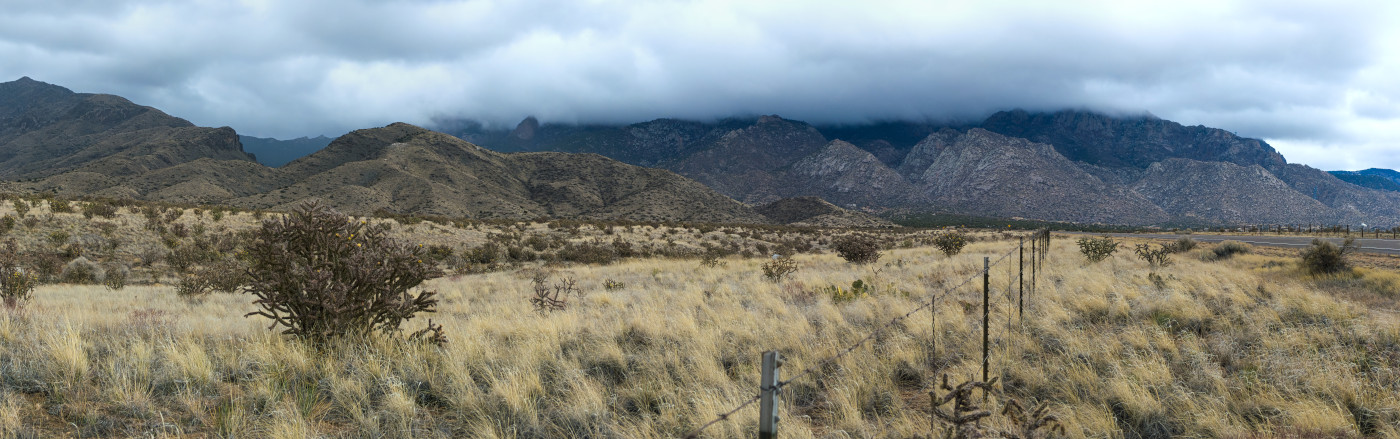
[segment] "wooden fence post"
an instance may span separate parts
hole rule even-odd
[[[761,393],[759,429],[759,437],[763,439],[772,439],[777,437],[778,411],[779,404],[778,385],[780,381],[778,368],[783,364],[778,351],[774,350],[762,353]]]
[[[989,323],[989,257],[984,257],[983,309],[983,320],[982,324],[983,328],[982,359],[982,381],[986,383],[989,378],[989,332],[990,328]],[[985,387],[983,391],[984,401],[988,396]]]
[[[1021,238],[1018,247],[1018,318],[1021,324],[1024,325],[1024,319],[1023,315],[1024,311],[1024,238]]]

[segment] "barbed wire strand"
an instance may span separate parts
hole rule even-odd
[[[923,300],[921,305],[900,316],[896,317],[873,331],[865,337],[836,354],[815,362],[791,378],[779,382],[775,387],[779,390],[785,386],[797,380],[813,374],[820,365],[838,360],[871,340],[883,331],[918,312],[928,308],[938,301],[976,279],[982,274],[982,269],[978,271],[957,285],[949,288],[945,288],[942,292],[928,295],[928,300]],[[714,418],[687,434],[684,438],[689,439],[697,438],[706,429],[720,422],[727,420],[741,410],[760,400],[762,396],[761,392],[732,409],[718,415]],[[988,266],[989,271],[991,266],[996,266],[1011,256],[1015,252],[1014,247]]]

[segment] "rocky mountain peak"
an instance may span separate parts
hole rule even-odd
[[[534,139],[537,131],[540,127],[538,119],[533,116],[528,116],[518,124],[514,130],[509,134],[511,138],[523,141],[529,141]]]

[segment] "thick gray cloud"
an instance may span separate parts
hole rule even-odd
[[[21,0],[8,2],[0,20],[0,80],[29,76],[81,91],[118,94],[207,126],[229,125],[246,134],[283,137],[330,134],[397,121],[428,123],[433,117],[462,117],[509,125],[528,115],[559,122],[631,122],[660,117],[708,119],[738,114],[775,114],[813,122],[855,122],[886,119],[976,118],[1001,109],[1049,110],[1069,107],[1154,114],[1184,123],[1214,126],[1271,141],[1292,161],[1329,169],[1400,165],[1400,42],[1400,9],[1387,2],[1166,2],[878,1],[856,2],[771,1],[299,1]]]

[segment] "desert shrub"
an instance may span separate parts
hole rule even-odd
[[[610,243],[604,243],[595,239],[594,241],[571,243],[559,250],[557,254],[560,259],[565,261],[588,264],[607,264],[615,261],[618,257],[613,247]]]
[[[21,266],[21,258],[15,242],[12,238],[0,246],[0,298],[6,308],[16,308],[29,298],[32,292],[38,284],[38,280],[35,275]]]
[[[618,258],[628,258],[638,255],[631,243],[623,239],[619,236],[615,236],[612,242],[613,250]]]
[[[204,296],[210,293],[212,289],[207,279],[202,276],[194,275],[189,275],[180,277],[175,286],[175,291],[178,296],[185,298],[196,298]]]
[[[167,258],[170,253],[167,249],[157,245],[149,245],[149,244],[140,248],[135,254],[143,266],[149,266],[159,261]]]
[[[880,247],[874,238],[862,235],[847,235],[835,241],[832,246],[839,256],[851,263],[863,264],[876,262],[881,256]]]
[[[30,260],[36,275],[40,281],[47,282],[57,279],[65,265],[65,261],[59,254],[52,252],[39,252],[27,255]]]
[[[218,208],[211,210],[210,214],[212,221],[217,222],[221,221],[224,216],[224,211]]]
[[[202,250],[197,246],[193,244],[176,244],[170,252],[166,254],[165,260],[169,265],[180,273],[184,273],[188,271],[193,267],[199,264],[211,261],[210,253]]]
[[[720,259],[731,253],[720,247],[709,246],[707,242],[705,251],[701,255],[701,259],[700,264],[705,267],[713,268],[724,264]]]
[[[0,217],[0,233],[7,233],[12,230],[15,226],[17,222],[15,218],[16,217],[6,214]]]
[[[474,264],[488,265],[495,263],[498,259],[501,252],[499,244],[489,241],[480,246],[473,248],[465,253],[466,260]]]
[[[125,287],[127,279],[130,274],[130,269],[124,265],[111,264],[104,267],[106,274],[103,284],[108,290],[121,290]]]
[[[12,200],[12,204],[16,212],[17,216],[21,218],[25,218],[31,207],[28,203],[21,199],[17,199]]]
[[[1086,237],[1078,239],[1077,243],[1080,248],[1081,252],[1089,262],[1096,263],[1108,258],[1117,250],[1118,243],[1110,238],[1106,237],[1098,238],[1092,238]]]
[[[538,252],[544,251],[549,248],[549,241],[538,235],[532,235],[524,240],[524,244]]]
[[[1238,241],[1231,240],[1227,240],[1216,245],[1212,250],[1215,260],[1219,260],[1228,259],[1238,254],[1250,253],[1252,249],[1249,245]]]
[[[1171,253],[1183,253],[1194,249],[1198,246],[1198,242],[1189,237],[1181,237],[1172,243],[1164,246],[1167,251]]]
[[[117,230],[118,224],[114,222],[106,221],[93,221],[89,223],[89,224],[98,229],[100,233],[104,236],[110,236]]]
[[[80,257],[84,255],[84,247],[78,243],[73,243],[63,247],[58,254],[66,260],[71,260]]]
[[[613,291],[625,288],[625,284],[614,280],[610,278],[605,280],[604,285],[604,289],[608,291]]]
[[[454,254],[454,249],[449,246],[440,244],[433,245],[426,246],[427,256],[436,262],[441,262]]]
[[[39,218],[33,217],[25,217],[21,222],[27,229],[32,229],[39,224]]]
[[[96,263],[84,257],[79,256],[66,264],[63,269],[60,276],[63,282],[79,284],[97,284],[102,282],[105,278],[105,271]]]
[[[1300,255],[1303,267],[1311,274],[1330,274],[1348,270],[1350,266],[1347,256],[1356,249],[1355,238],[1346,238],[1342,246],[1338,246],[1329,241],[1318,239],[1313,240],[1310,247],[1302,251]]]
[[[55,213],[70,213],[74,211],[69,201],[62,199],[53,199],[49,201],[50,212]]]
[[[960,232],[944,232],[936,236],[933,240],[932,244],[943,252],[947,256],[953,256],[959,254],[968,242],[967,236]]]
[[[200,268],[194,272],[193,276],[202,279],[208,289],[214,292],[231,293],[235,292],[248,283],[249,278],[247,268],[247,264],[243,261],[233,258],[221,258],[212,264]]]
[[[540,256],[527,248],[516,245],[507,246],[506,252],[507,258],[513,261],[517,261],[521,262],[534,260],[540,257]]]
[[[66,231],[62,230],[55,230],[47,235],[49,242],[55,247],[59,247],[67,243],[68,239],[70,238],[70,234]]]
[[[1153,268],[1170,265],[1171,246],[1161,245],[1155,247],[1150,244],[1137,244],[1134,249],[1134,253],[1141,259],[1148,263]]]
[[[410,292],[425,280],[442,274],[434,264],[425,264],[422,247],[401,244],[388,237],[384,226],[351,221],[344,215],[317,202],[300,204],[287,214],[264,221],[249,246],[248,291],[257,297],[254,304],[262,309],[249,313],[271,319],[273,327],[284,327],[283,333],[318,341],[342,335],[365,336],[375,332],[386,334],[398,333],[402,323],[420,313],[435,312],[437,300],[433,291]],[[424,336],[436,343],[443,342],[441,327],[430,322],[425,329],[414,333],[413,337]]]
[[[170,225],[169,231],[176,237],[179,238],[187,238],[189,235],[189,230],[187,226],[183,223],[174,223]]]
[[[790,256],[780,255],[773,258],[762,266],[764,277],[773,282],[779,282],[796,271],[798,267],[795,261]]]
[[[95,216],[110,219],[115,217],[117,213],[117,208],[108,203],[97,201],[84,204],[82,208],[82,213],[85,218],[91,219]]]

